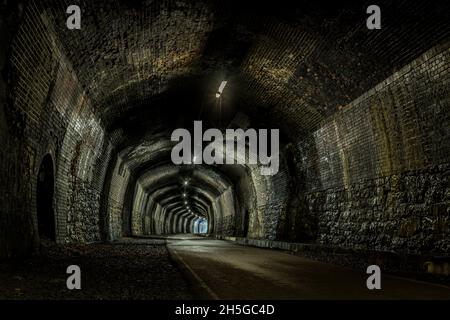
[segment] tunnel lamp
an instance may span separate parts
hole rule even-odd
[[[216,94],[216,98],[220,98],[222,93],[223,93],[223,91],[227,84],[227,81],[222,81],[221,85],[220,85],[217,93]]]
[[[184,185],[187,185],[188,183],[188,181],[186,179],[184,182]]]
[[[186,193],[183,193],[183,197],[186,197]]]

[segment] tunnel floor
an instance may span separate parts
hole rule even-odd
[[[418,281],[386,275],[382,275],[382,290],[368,290],[366,284],[367,275],[364,270],[358,270],[310,260],[281,251],[251,247],[245,247],[221,240],[182,238],[178,240],[169,240],[168,247],[178,259],[192,273],[194,278],[213,299],[353,299],[450,299],[450,288]]]
[[[84,300],[99,299],[115,300],[120,299],[171,299],[192,299],[191,291],[187,283],[178,269],[171,260],[163,241],[149,240],[142,241],[129,239],[118,244],[100,244],[80,246],[61,246],[51,245],[46,247],[41,255],[21,261],[9,262],[0,262],[0,299],[80,299]],[[67,275],[66,268],[72,264],[80,266],[81,272],[81,290],[68,290],[66,286]]]
[[[363,271],[310,260],[282,251],[240,246],[230,242],[191,235],[173,235],[165,237],[127,238],[113,244],[73,245],[64,246],[51,244],[44,246],[40,255],[20,261],[0,262],[0,299],[131,299],[167,299],[171,300],[202,299],[450,299],[450,288],[423,282],[386,275],[382,276],[382,290],[369,291],[366,286],[367,275]],[[82,285],[81,290],[68,290],[66,286],[66,267],[74,264],[81,267]]]

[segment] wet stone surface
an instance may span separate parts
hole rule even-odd
[[[108,244],[58,246],[52,245],[43,247],[41,255],[18,261],[0,261],[0,299],[140,299],[193,299],[188,285],[177,268],[170,259],[167,249],[164,244],[148,242]],[[68,290],[66,284],[66,280],[70,275],[66,273],[67,266],[77,264],[81,269],[81,290]]]

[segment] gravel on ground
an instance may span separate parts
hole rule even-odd
[[[128,241],[115,244],[65,245],[47,244],[42,246],[40,254],[23,260],[5,261],[0,261],[0,299],[78,299],[88,300],[97,299],[130,300],[155,299],[193,299],[190,287],[183,277],[180,271],[171,260],[164,241]],[[68,290],[66,283],[67,279],[70,275],[65,272],[70,265],[78,265],[81,270],[81,290]]]

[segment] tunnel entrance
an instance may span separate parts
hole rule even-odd
[[[53,162],[51,157],[48,153],[43,159],[39,169],[37,185],[37,208],[38,230],[40,239],[44,239],[43,238],[55,241],[55,219],[53,207],[54,180],[53,169]]]

